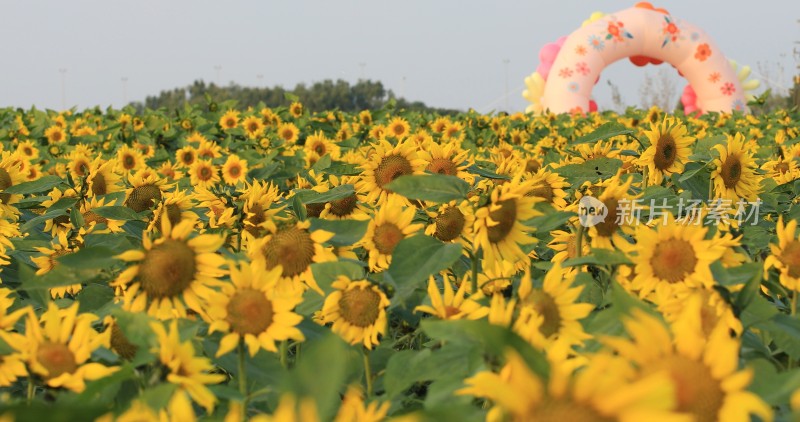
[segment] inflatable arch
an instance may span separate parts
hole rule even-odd
[[[607,15],[597,12],[578,29],[571,34],[543,47],[540,53],[541,63],[534,74],[526,79],[527,90],[522,95],[532,103],[526,111],[540,113],[546,110],[556,113],[580,113],[596,110],[596,105],[589,96],[603,69],[617,60],[627,58],[637,65],[670,63],[689,83],[681,100],[691,103],[686,111],[710,111],[729,112],[733,110],[745,111],[745,94],[738,74],[706,33],[692,24],[673,17],[664,9],[656,9],[650,3],[642,2],[631,8]]]

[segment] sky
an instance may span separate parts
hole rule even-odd
[[[521,96],[524,78],[537,68],[539,48],[574,30],[594,11],[610,13],[631,7],[636,1],[595,1],[581,0],[536,1],[408,0],[392,2],[377,0],[307,1],[256,1],[152,0],[123,1],[103,0],[1,0],[3,22],[0,26],[0,58],[0,106],[51,108],[72,107],[121,106],[127,101],[140,101],[163,90],[186,86],[199,79],[220,84],[293,87],[300,82],[310,83],[326,79],[343,79],[353,83],[361,77],[380,81],[398,95],[433,106],[462,109],[473,108],[481,112],[505,109],[521,112],[528,103]],[[730,1],[732,0],[653,2],[673,15],[703,28],[727,57],[752,66],[763,87],[788,88],[800,62],[794,48],[800,49],[800,0]],[[620,87],[625,103],[638,104],[640,86],[646,74],[655,76],[657,68],[637,68],[622,60],[606,68],[593,94],[601,107],[611,107],[609,81]],[[685,83],[674,73],[673,80],[681,90]]]

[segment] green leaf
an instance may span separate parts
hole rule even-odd
[[[474,164],[467,169],[470,173],[478,175],[482,177],[491,179],[508,180],[512,179],[508,176],[498,174],[492,171],[488,170],[483,167],[478,165],[479,164]]]
[[[70,222],[72,223],[73,227],[77,228],[84,227],[85,222],[83,216],[77,206],[71,209],[70,216]]]
[[[334,246],[347,246],[352,245],[361,240],[366,232],[369,222],[356,220],[330,220],[310,218],[310,231],[322,230],[334,233],[334,237],[327,242]]]
[[[592,132],[582,136],[569,143],[574,145],[588,143],[595,143],[598,141],[608,139],[617,136],[632,136],[635,132],[635,131],[619,123],[613,122],[609,122],[600,126]]]
[[[117,261],[112,257],[116,254],[106,247],[98,246],[86,247],[72,253],[58,257],[57,262],[69,267],[81,269],[108,268]]]
[[[102,217],[113,220],[120,220],[124,221],[131,220],[141,220],[141,217],[136,212],[129,208],[124,206],[106,206],[92,209],[92,212]]]
[[[444,243],[432,237],[421,235],[417,235],[401,240],[393,250],[392,259],[388,272],[397,289],[396,297],[402,303],[415,289],[424,285],[430,275],[435,274],[448,268],[460,257],[462,250],[461,243]]]
[[[454,200],[465,199],[470,188],[469,184],[456,176],[437,174],[426,174],[424,175],[408,175],[400,176],[384,186],[384,188],[410,199],[444,203]]]
[[[562,265],[564,267],[569,267],[583,265],[598,265],[602,266],[625,265],[631,265],[632,261],[623,253],[619,251],[615,251],[600,248],[594,249],[587,255],[566,260]]]
[[[715,262],[711,267],[712,273],[715,281],[724,286],[733,286],[745,284],[757,277],[759,281],[763,270],[763,264],[755,262],[751,263],[746,263],[737,267],[731,268],[726,268],[718,262]]]
[[[177,384],[167,383],[162,383],[146,390],[140,395],[139,399],[143,401],[147,406],[156,411],[165,408],[177,388]]]
[[[326,173],[330,175],[358,175],[363,171],[360,165],[356,164],[335,164],[337,165],[332,165],[326,169]]]
[[[343,185],[337,186],[327,191],[322,193],[311,190],[298,190],[294,193],[299,197],[303,204],[307,204],[324,203],[346,198],[355,195],[354,186],[351,184],[345,184]]]
[[[358,262],[347,260],[342,260],[338,261],[314,263],[310,265],[314,279],[322,290],[327,294],[334,290],[329,286],[340,276],[345,276],[352,280],[359,280],[364,278],[365,274],[364,267]]]
[[[7,188],[2,193],[11,194],[20,194],[22,195],[35,193],[46,192],[50,191],[54,187],[64,183],[64,179],[53,175],[49,175],[33,181],[21,183]]]
[[[548,212],[541,216],[533,218],[524,222],[527,226],[536,228],[537,238],[538,235],[549,236],[550,231],[562,228],[569,220],[571,218],[577,215],[575,212],[556,211]]]
[[[788,404],[792,394],[800,388],[800,368],[796,368],[783,372],[779,373],[773,364],[764,359],[754,359],[747,365],[753,368],[754,378],[748,389],[752,392],[756,394],[771,406],[784,406]]]
[[[622,165],[622,161],[614,158],[600,157],[588,160],[583,163],[566,165],[555,169],[558,174],[566,178],[573,187],[578,187],[582,185],[586,182],[593,182],[610,178],[614,176]]]
[[[99,284],[90,284],[83,288],[77,295],[77,299],[79,303],[79,311],[82,313],[89,312],[98,314],[97,310],[112,302],[115,296],[113,289],[105,285]]]
[[[746,264],[740,267],[749,270],[750,278],[745,284],[744,288],[738,293],[734,302],[735,309],[740,310],[745,309],[751,302],[760,290],[763,271],[763,268],[757,263],[753,263],[749,264]]]
[[[421,329],[431,338],[459,344],[468,343],[478,343],[484,351],[496,357],[503,357],[509,347],[515,350],[526,362],[534,373],[543,379],[548,379],[549,371],[549,366],[545,357],[542,353],[534,349],[529,343],[507,328],[491,324],[485,320],[461,320],[447,321],[427,319],[420,322]]]

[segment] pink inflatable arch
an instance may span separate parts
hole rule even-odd
[[[631,8],[588,22],[567,37],[543,47],[540,56],[543,62],[531,78],[526,79],[529,89],[523,95],[534,103],[535,108],[529,107],[529,111],[549,110],[556,113],[582,113],[594,108],[590,96],[602,70],[617,60],[628,58],[636,65],[670,63],[688,81],[696,98],[696,106],[701,111],[729,112],[733,110],[745,110],[745,97],[739,78],[729,62],[705,32],[692,24],[673,17],[664,9],[656,9],[648,3],[642,2]],[[531,85],[538,85],[539,89],[531,90]]]

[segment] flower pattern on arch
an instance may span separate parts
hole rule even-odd
[[[577,45],[575,49],[575,53],[580,56],[584,56],[587,54],[587,50],[585,46],[581,45]]]
[[[733,95],[736,91],[734,84],[730,82],[727,82],[723,84],[724,85],[720,88],[722,94],[729,96]]]
[[[573,75],[573,71],[569,68],[566,67],[559,70],[559,76],[563,78],[568,78],[572,76]]]
[[[613,19],[608,22],[607,30],[607,34],[605,37],[606,40],[611,40],[615,42],[623,42],[627,39],[634,39],[633,35],[625,29],[623,22],[619,21],[615,18],[611,18]]]
[[[694,56],[698,61],[702,62],[712,55],[712,51],[708,43],[703,43],[698,45]]]
[[[664,38],[661,46],[662,48],[668,44],[677,42],[680,38],[680,29],[673,19],[668,15],[664,15],[664,21],[662,24],[662,34]]]
[[[578,92],[580,88],[580,84],[577,82],[573,82],[575,81],[568,83],[568,90],[571,92],[576,93]]]
[[[718,72],[714,72],[710,74],[708,79],[710,83],[715,83],[719,82],[721,78],[721,74]]]
[[[590,69],[587,63],[585,62],[578,62],[575,67],[575,71],[581,75],[585,76],[589,74],[590,73]]]
[[[588,44],[596,51],[603,51],[605,47],[605,41],[600,37],[595,35],[591,35],[588,40]]]

